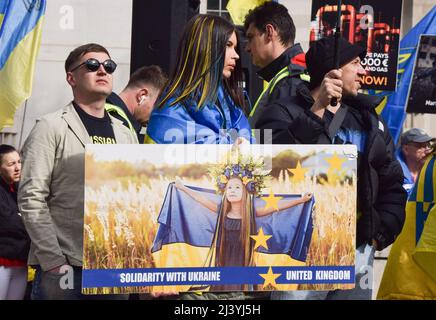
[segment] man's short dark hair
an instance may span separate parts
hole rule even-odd
[[[1,144],[0,147],[0,166],[2,163],[4,155],[8,154],[12,152],[18,152],[13,146],[5,144]]]
[[[106,48],[98,44],[94,43],[89,43],[84,45],[83,45],[76,48],[72,51],[70,53],[67,58],[65,62],[65,71],[67,72],[73,68],[71,67],[75,67],[77,62],[81,57],[87,53],[92,52],[104,52],[110,57],[109,53]]]
[[[167,77],[160,67],[156,65],[151,65],[149,66],[144,66],[138,69],[132,74],[126,87],[126,88],[130,88],[141,87],[148,84],[152,85],[154,87],[160,91],[165,85],[167,81]]]
[[[263,33],[266,31],[266,25],[269,24],[273,25],[277,30],[281,43],[286,46],[293,45],[295,39],[296,29],[293,21],[286,7],[276,2],[269,1],[249,11],[245,18],[244,25],[245,32],[251,23],[253,23],[255,27]]]

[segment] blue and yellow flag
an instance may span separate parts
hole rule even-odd
[[[263,244],[255,249],[253,256],[253,267],[214,267],[216,254],[214,246],[214,242],[219,214],[211,211],[171,184],[168,188],[163,205],[158,218],[159,226],[152,249],[154,261],[156,268],[176,268],[181,270],[185,268],[192,268],[200,270],[219,270],[222,275],[223,284],[246,284],[259,282],[259,273],[263,266],[292,267],[304,268],[312,236],[313,227],[312,222],[312,212],[314,208],[314,199],[306,203],[265,216],[255,218],[255,227],[257,234],[258,240],[264,240]],[[213,190],[187,186],[213,201],[220,207],[221,198]],[[298,284],[283,284],[277,284],[278,290],[293,290],[297,289]],[[263,200],[256,198],[254,202],[254,208],[264,206]],[[177,286],[177,290],[182,291],[192,290],[194,287],[188,286]],[[300,195],[278,195],[284,199],[296,199]],[[167,287],[154,287],[156,291],[167,291]],[[205,287],[195,287],[198,290],[209,290]]]
[[[227,5],[226,8],[230,15],[234,24],[237,25],[243,25],[244,23],[245,17],[248,13],[249,11],[262,4],[270,0],[229,0]]]
[[[405,108],[407,101],[408,93],[411,82],[414,64],[421,34],[436,34],[436,6],[434,6],[430,12],[414,27],[404,36],[400,43],[397,77],[397,90],[393,93],[385,91],[375,93],[378,95],[387,96],[383,101],[383,103],[377,110],[387,124],[394,141],[398,142],[406,115]]]
[[[33,74],[41,37],[42,22],[46,6],[46,0],[0,0],[0,131],[4,126],[13,126],[13,120],[16,109],[31,95]]]
[[[158,219],[160,225],[153,244],[152,252],[164,250],[166,246],[177,245],[179,252],[167,255],[163,261],[161,257],[157,263],[157,267],[201,267],[205,265],[205,257],[212,244],[218,217],[218,213],[212,212],[183,192],[177,189],[174,184],[170,184]],[[291,260],[305,262],[312,235],[312,214],[314,199],[310,201],[270,215],[255,218],[255,225],[257,230],[263,229],[263,234],[268,236],[267,248],[261,246],[257,248],[255,254],[270,256],[268,265],[283,265],[283,256],[276,261],[275,256],[286,255]],[[219,205],[221,198],[212,190],[194,187],[189,187],[215,202]],[[254,208],[264,206],[264,200],[254,198]],[[279,195],[285,199],[297,199],[300,195]],[[181,250],[180,244],[187,245],[186,249]]]
[[[414,188],[406,206],[406,219],[402,230],[392,247],[384,272],[377,298],[380,299],[436,299],[436,208],[435,204],[436,194],[436,155],[433,155],[425,164],[419,175]]]
[[[239,136],[254,143],[255,139],[251,135],[251,129],[242,109],[237,106],[225,91],[221,85],[218,89],[216,104],[212,103],[208,103],[200,109],[197,108],[196,102],[192,100],[184,103],[178,103],[174,105],[170,105],[174,99],[172,98],[163,106],[154,109],[151,115],[149,123],[147,127],[147,134],[145,138],[145,143],[168,144],[233,144]]]

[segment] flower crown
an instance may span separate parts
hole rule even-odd
[[[265,178],[269,175],[269,170],[264,170],[264,162],[263,158],[255,159],[251,156],[243,156],[240,154],[235,155],[237,156],[229,157],[233,159],[224,163],[218,164],[209,170],[209,172],[213,178],[216,184],[216,189],[219,194],[223,194],[227,184],[230,179],[235,177],[240,178],[249,193],[256,195],[260,194],[265,185]]]

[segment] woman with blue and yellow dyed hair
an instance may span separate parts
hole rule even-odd
[[[242,109],[244,102],[242,91],[242,70],[238,52],[238,37],[234,25],[219,16],[205,15],[197,15],[188,22],[179,45],[177,62],[160,99],[157,107],[152,113],[147,130],[146,143],[178,143],[182,144],[191,143],[233,143],[238,136],[251,140],[251,130],[247,119]]]

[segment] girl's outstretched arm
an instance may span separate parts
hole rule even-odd
[[[284,210],[300,204],[304,203],[308,201],[313,197],[312,193],[305,193],[301,198],[293,200],[280,201],[277,206],[278,206],[278,210],[275,209],[270,207],[266,208],[260,208],[255,210],[256,212],[256,216],[265,216],[274,213],[274,212]]]
[[[176,188],[184,192],[190,196],[193,199],[198,202],[205,207],[215,213],[217,213],[218,209],[218,205],[216,203],[209,199],[205,197],[200,193],[185,186],[181,180],[179,179],[181,178],[176,178],[175,185]]]

